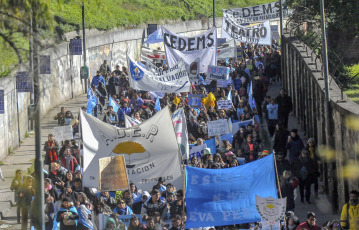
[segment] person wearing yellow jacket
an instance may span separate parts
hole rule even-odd
[[[349,202],[344,205],[342,209],[341,216],[341,225],[343,229],[347,229],[354,230],[359,229],[359,201],[358,203],[359,192],[356,190],[354,190],[350,192],[350,198]]]

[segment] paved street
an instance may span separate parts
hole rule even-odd
[[[3,161],[6,165],[1,166],[6,182],[0,182],[0,209],[3,216],[0,223],[0,229],[20,229],[20,225],[16,225],[16,207],[11,207],[11,203],[10,200],[13,200],[13,193],[9,189],[12,179],[15,174],[15,170],[18,169],[26,170],[31,164],[35,154],[35,140],[34,135],[24,139],[20,147],[14,150],[14,153],[10,155]],[[320,226],[327,220],[339,219],[339,214],[335,215],[331,214],[331,210],[330,203],[323,194],[319,194],[319,199],[313,200],[312,204],[302,203],[300,201],[298,188],[296,192],[297,194],[295,212],[301,221],[304,221],[308,211],[314,211],[317,215],[317,222]],[[82,95],[70,100],[66,103],[57,106],[43,117],[42,124],[42,144],[47,140],[47,135],[53,132],[53,127],[57,126],[57,121],[53,120],[53,117],[59,112],[61,107],[63,106],[72,111],[76,117],[80,107],[86,104],[86,95]],[[293,116],[290,116],[288,130],[295,128],[299,130],[298,134],[306,141],[308,137],[303,137],[303,132],[301,132],[298,122]],[[280,84],[276,81],[269,89],[268,95],[274,97],[279,96]],[[262,123],[262,127],[266,133],[267,131],[265,121]],[[318,192],[322,191],[321,186]]]

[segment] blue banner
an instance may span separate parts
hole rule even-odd
[[[216,138],[212,138],[212,139],[207,140],[203,142],[203,143],[207,145],[207,148],[210,148],[211,150],[212,155],[216,153],[217,149],[216,151]]]
[[[195,228],[213,226],[220,226],[256,222],[262,221],[256,207],[256,195],[263,197],[267,197],[271,196],[278,199],[277,193],[275,176],[274,159],[273,154],[261,159],[237,167],[222,169],[205,169],[186,166],[186,188],[185,195],[187,203],[187,219],[186,228]]]
[[[233,140],[233,136],[232,133],[227,134],[223,135],[221,137],[222,142],[224,140],[228,140],[232,145]]]
[[[117,112],[120,107],[119,106],[114,99],[110,96],[109,99],[109,106],[112,106],[113,107],[113,111],[117,113]]]
[[[233,120],[232,125],[232,134],[235,135],[242,126],[247,127],[249,124],[254,125],[254,119],[249,119],[251,120],[239,121]]]
[[[194,108],[200,108],[201,106],[201,95],[199,94],[192,94],[188,95],[188,105]]]
[[[150,43],[150,44],[154,43],[158,43],[163,42],[162,30],[161,28],[159,29],[154,32],[150,34],[145,42],[146,43]]]

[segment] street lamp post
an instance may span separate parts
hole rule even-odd
[[[213,0],[213,26],[216,26],[215,21],[215,16],[216,18],[215,13],[215,0]]]

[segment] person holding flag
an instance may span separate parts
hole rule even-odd
[[[111,125],[116,126],[119,122],[118,118],[117,113],[113,111],[113,106],[109,105],[108,107],[108,111],[106,112],[104,117],[103,120],[105,122]]]
[[[98,101],[96,96],[94,92],[96,92],[96,88],[95,86],[91,86],[88,91],[87,98],[87,113],[91,115],[92,115],[92,111],[94,110],[94,114],[96,118],[97,116],[97,107]]]

